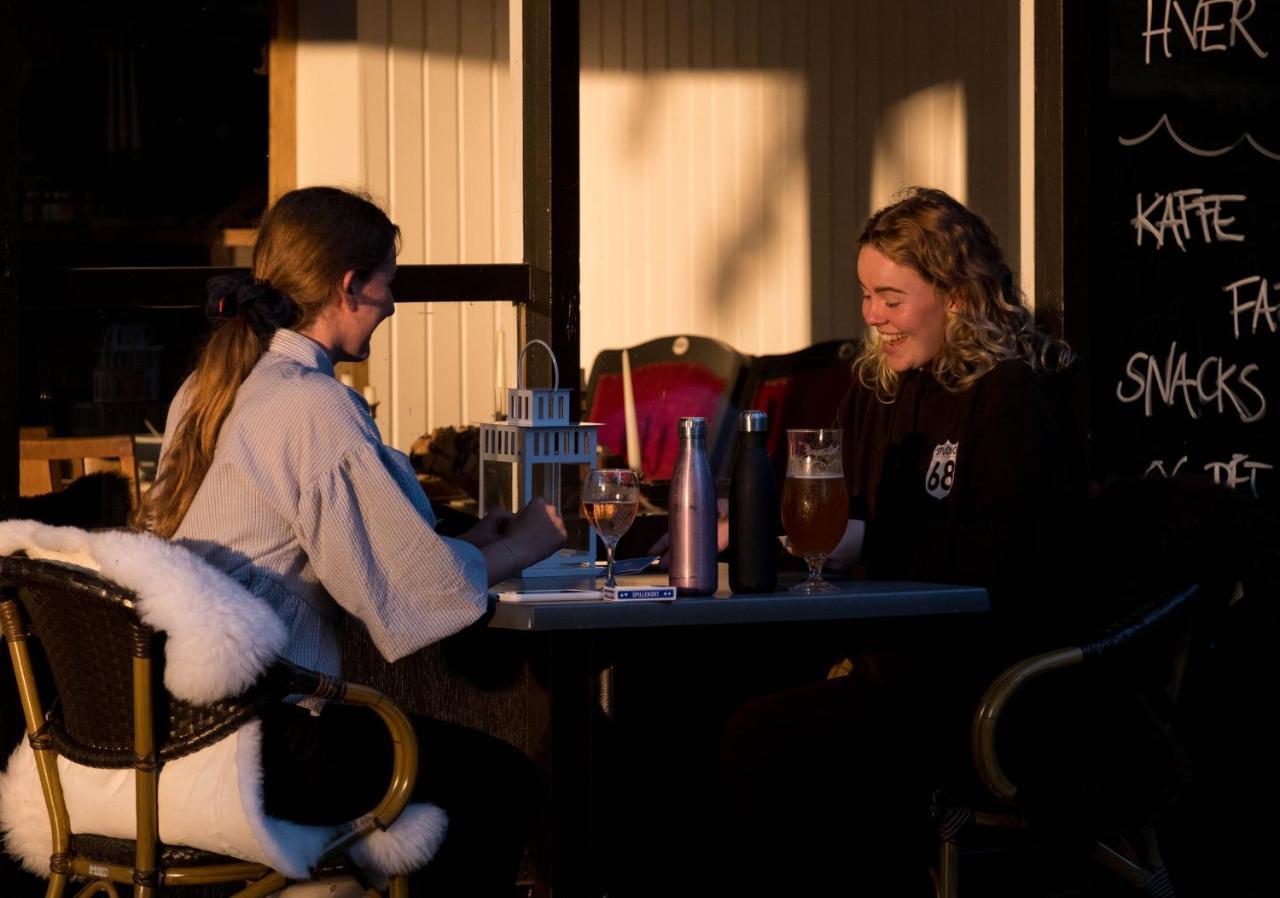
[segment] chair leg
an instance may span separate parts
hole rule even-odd
[[[402,875],[390,877],[388,888],[388,898],[408,898],[409,894],[408,889],[408,877]]]
[[[939,848],[939,863],[935,887],[938,898],[958,898],[959,849],[958,842],[962,831],[974,820],[974,812],[967,808],[947,806],[940,793],[935,793],[931,805],[931,813],[937,833]]]
[[[944,840],[940,842],[938,875],[936,883],[937,898],[958,898],[958,877],[959,857],[958,844],[953,840]]]
[[[1145,894],[1158,898],[1174,898],[1174,889],[1159,847],[1157,834],[1154,827],[1145,827],[1139,833],[1134,847],[1147,869],[1151,871],[1151,876],[1142,887]]]
[[[1094,844],[1093,856],[1099,863],[1143,893],[1154,898],[1175,898],[1174,888],[1167,871],[1162,865],[1153,870],[1144,867],[1125,856],[1106,843],[1100,841]]]
[[[77,893],[76,898],[87,898],[100,892],[104,893],[109,898],[119,898],[118,893],[114,886],[114,884],[107,880],[98,880],[88,884]]]
[[[46,898],[60,898],[64,895],[68,879],[66,875],[61,873],[53,873],[50,877],[46,891]]]
[[[236,892],[232,898],[265,898],[278,892],[285,888],[289,882],[283,874],[274,871],[258,880],[248,884],[245,889]]]

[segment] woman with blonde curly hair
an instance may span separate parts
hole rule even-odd
[[[884,299],[883,305],[872,302],[875,297],[863,286],[863,313],[870,329],[866,346],[855,367],[861,383],[889,400],[897,390],[900,373],[910,367],[928,367],[938,381],[954,393],[963,392],[1001,361],[1018,359],[1037,371],[1056,371],[1067,367],[1073,358],[1067,346],[1037,329],[991,229],[983,219],[939,189],[911,188],[896,202],[874,213],[859,237],[859,277],[879,275],[911,278],[905,267],[917,276],[933,300],[920,311],[940,319],[941,331],[928,330],[925,341],[903,350],[894,328],[882,334],[882,324],[894,321],[903,303],[894,301],[895,288],[887,282],[876,296]]]
[[[839,411],[850,500],[850,525],[830,564],[847,568],[859,563],[872,578],[979,584],[989,589],[994,613],[977,626],[922,644],[899,642],[892,653],[858,654],[843,676],[757,698],[730,715],[722,743],[726,863],[736,894],[933,894],[923,869],[934,848],[927,813],[931,791],[953,779],[952,766],[966,763],[967,721],[983,685],[1012,657],[1032,649],[1057,626],[1051,598],[1066,583],[1071,540],[1086,494],[1083,446],[1057,380],[1072,362],[1069,348],[1036,328],[988,224],[940,190],[914,188],[872,216],[860,236],[857,268],[867,332],[864,350],[854,364],[854,382]]]
[[[1003,600],[1068,511],[1084,496],[1083,450],[1060,384],[1074,359],[1067,345],[1037,329],[992,231],[982,218],[939,189],[913,188],[873,215],[859,236],[858,274],[867,333],[864,349],[854,364],[855,382],[841,408],[851,523],[835,559],[836,565],[863,561],[874,576],[977,583],[992,588],[995,599]]]

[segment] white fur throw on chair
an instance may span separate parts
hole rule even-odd
[[[207,703],[236,695],[252,684],[276,657],[286,641],[285,628],[269,607],[231,578],[179,546],[147,534],[122,531],[91,532],[24,521],[0,521],[0,556],[17,552],[87,568],[136,593],[138,614],[146,624],[167,634],[165,687],[176,697],[195,703]],[[255,720],[212,746],[164,765],[160,779],[160,837],[164,843],[185,845],[266,864],[294,879],[303,879],[337,831],[334,827],[304,826],[265,816],[262,802],[261,727]],[[0,777],[0,826],[8,851],[33,872],[47,877],[52,846],[49,822],[32,753],[25,739],[15,750]],[[134,838],[134,771],[89,768],[58,759],[73,832]],[[386,832],[375,833],[353,846],[351,856],[377,880],[420,868],[436,853],[448,825],[443,811],[432,804],[411,805]]]

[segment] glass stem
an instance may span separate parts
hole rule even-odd
[[[614,547],[611,543],[606,543],[607,561],[606,586],[611,587],[616,587],[614,575]]]
[[[806,561],[809,568],[809,572],[808,583],[814,583],[823,582],[822,570],[825,559],[825,555],[811,556],[806,556]]]

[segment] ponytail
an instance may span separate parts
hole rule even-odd
[[[334,297],[346,271],[372,271],[398,249],[400,231],[367,196],[332,187],[310,187],[285,193],[263,217],[254,251],[254,276],[219,276],[209,280],[205,313],[216,324],[186,385],[186,411],[169,438],[169,446],[153,486],[133,517],[133,525],[167,538],[177,533],[212,463],[220,432],[240,387],[266,351],[277,328],[302,329],[316,320]]]
[[[221,427],[231,408],[240,385],[252,370],[266,348],[244,317],[225,322],[213,332],[202,351],[195,371],[188,382],[187,411],[170,437],[170,447],[151,490],[135,515],[134,525],[167,538],[173,536],[184,517],[211,464]]]

